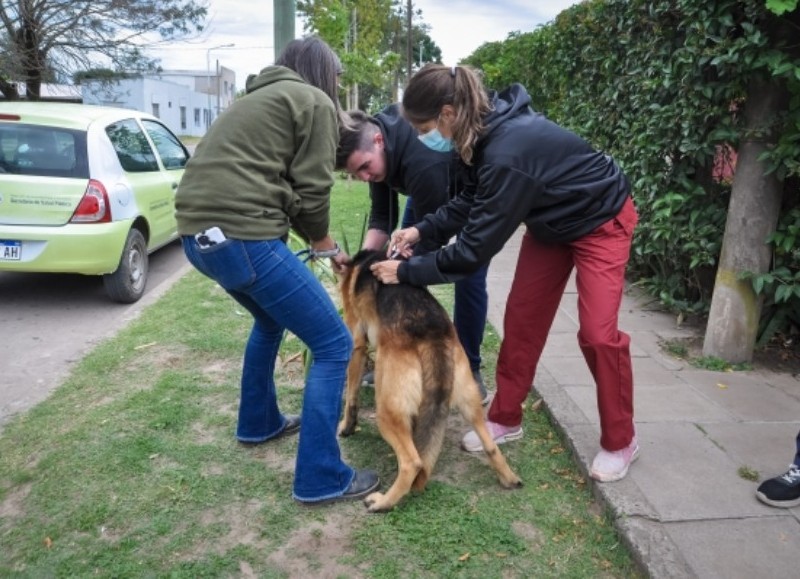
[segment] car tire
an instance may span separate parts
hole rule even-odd
[[[147,283],[149,263],[146,240],[141,232],[133,227],[129,232],[117,270],[110,274],[103,275],[103,281],[106,292],[113,301],[121,303],[133,303],[139,300],[144,293]]]

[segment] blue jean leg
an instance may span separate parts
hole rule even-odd
[[[280,241],[248,241],[230,240],[209,249],[199,249],[191,237],[184,237],[184,248],[188,258],[198,270],[216,280],[230,295],[253,315],[255,321],[247,344],[243,366],[241,400],[237,436],[242,440],[255,441],[266,440],[281,431],[285,421],[278,408],[274,380],[275,361],[284,330],[289,329],[310,348],[313,360],[305,385],[293,494],[297,500],[312,502],[340,496],[347,489],[354,476],[354,470],[342,461],[336,433],[341,407],[346,368],[352,349],[352,339],[328,294],[306,266]]]
[[[242,442],[262,442],[280,433],[285,422],[278,408],[274,378],[277,355],[284,333],[283,328],[273,320],[258,310],[246,294],[238,294],[232,290],[229,294],[252,313],[255,319],[245,350],[242,369],[242,385],[236,436]],[[276,429],[275,424],[281,424]]]

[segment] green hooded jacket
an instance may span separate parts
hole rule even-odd
[[[188,163],[176,195],[176,216],[180,235],[192,235],[214,226],[219,226],[228,238],[247,240],[281,239],[292,228],[308,241],[318,241],[328,234],[330,196],[338,135],[336,110],[330,98],[322,91],[308,84],[292,70],[279,66],[270,66],[248,80],[245,96],[237,100],[211,126]]]

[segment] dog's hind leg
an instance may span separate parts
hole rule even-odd
[[[506,488],[513,488],[522,486],[522,481],[510,468],[500,450],[488,430],[480,397],[478,387],[471,372],[467,358],[460,344],[455,344],[454,349],[455,371],[455,382],[452,402],[459,410],[466,421],[470,423],[481,441],[484,451],[502,486]]]
[[[412,440],[410,417],[396,412],[382,412],[378,411],[377,420],[378,427],[382,436],[394,451],[397,459],[398,469],[397,477],[386,493],[376,492],[366,497],[365,503],[371,512],[381,512],[391,510],[409,491],[412,484],[422,470],[423,463]]]
[[[396,351],[390,357],[382,358],[380,345],[375,358],[376,416],[377,425],[383,439],[390,445],[396,455],[398,466],[397,477],[386,493],[377,492],[367,496],[364,502],[371,512],[381,512],[391,510],[409,491],[412,484],[423,468],[423,462],[413,441],[412,424],[419,406],[421,383],[421,375],[414,359]]]
[[[445,436],[447,423],[447,408],[446,406],[444,415],[434,422],[430,424],[425,433],[415,432],[414,437],[416,446],[419,450],[420,455],[422,462],[422,468],[419,472],[412,485],[412,489],[416,491],[423,491],[433,471],[442,447]],[[425,440],[424,443],[419,440],[424,433]]]
[[[339,436],[345,437],[354,433],[357,422],[358,406],[358,395],[365,364],[368,344],[365,330],[356,321],[348,320],[354,342],[353,353],[347,369],[347,380],[345,394],[345,401],[343,415],[337,430]]]

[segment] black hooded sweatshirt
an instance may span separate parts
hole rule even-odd
[[[414,256],[397,268],[399,281],[419,286],[452,282],[472,273],[498,253],[522,222],[539,242],[555,244],[571,242],[589,233],[618,214],[630,194],[629,182],[612,158],[595,150],[584,140],[532,110],[528,93],[521,85],[515,84],[500,93],[490,92],[491,110],[484,119],[484,129],[476,144],[471,166],[460,162],[458,182],[464,188],[446,205],[416,224],[422,238],[445,239],[460,231],[456,242],[431,253]]]
[[[417,131],[400,115],[398,104],[392,104],[373,117],[373,122],[378,125],[383,135],[386,158],[386,175],[383,182],[370,182],[371,207],[368,227],[390,233],[395,229],[401,216],[398,199],[399,192],[413,199],[415,214],[419,218],[435,211],[450,200],[455,194],[456,154],[431,151],[419,140]],[[415,255],[438,249],[447,239],[430,236],[415,246]]]

